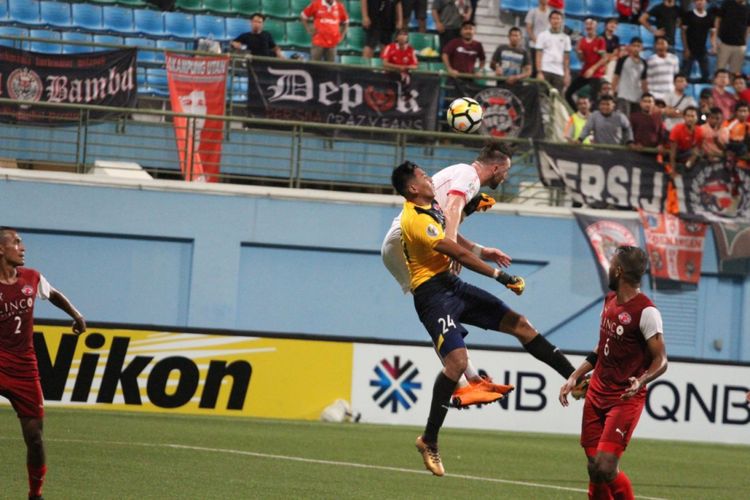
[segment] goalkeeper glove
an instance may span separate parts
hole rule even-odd
[[[480,193],[470,200],[465,206],[463,210],[467,216],[477,211],[482,212],[486,211],[493,206],[496,202],[492,197],[484,193]]]
[[[525,290],[525,282],[523,278],[519,276],[512,276],[500,270],[496,270],[499,272],[495,278],[497,281],[516,294],[520,296]]]

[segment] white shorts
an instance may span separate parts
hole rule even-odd
[[[401,239],[401,213],[394,220],[384,239],[381,249],[381,256],[386,267],[401,287],[404,294],[410,293],[410,275],[403,251]]]

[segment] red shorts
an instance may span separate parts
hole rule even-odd
[[[0,395],[8,399],[14,408],[19,418],[23,417],[34,418],[43,418],[44,414],[43,399],[43,395],[41,385],[39,379],[16,379],[8,376],[0,371]]]
[[[645,398],[640,397],[628,400],[620,401],[607,408],[602,408],[595,406],[588,397],[584,405],[582,421],[581,444],[588,456],[594,456],[598,450],[621,456],[628,444],[638,422],[645,404]]]

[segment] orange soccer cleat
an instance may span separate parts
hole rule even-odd
[[[437,444],[429,444],[424,441],[421,435],[417,437],[415,445],[422,456],[425,468],[437,476],[443,476],[445,472],[438,449]]]
[[[505,394],[513,390],[515,386],[495,384],[488,378],[481,379],[472,381],[467,385],[456,390],[451,397],[451,406],[458,408],[465,408],[472,405],[482,405],[492,403],[503,398]]]

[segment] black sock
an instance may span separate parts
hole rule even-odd
[[[540,334],[539,334],[529,342],[523,346],[526,350],[536,358],[550,366],[566,379],[576,370],[561,351]]]
[[[433,389],[433,393],[430,411],[426,427],[423,436],[424,441],[433,444],[437,444],[437,436],[446,416],[451,396],[457,384],[457,382],[450,379],[441,371],[436,378]]]

